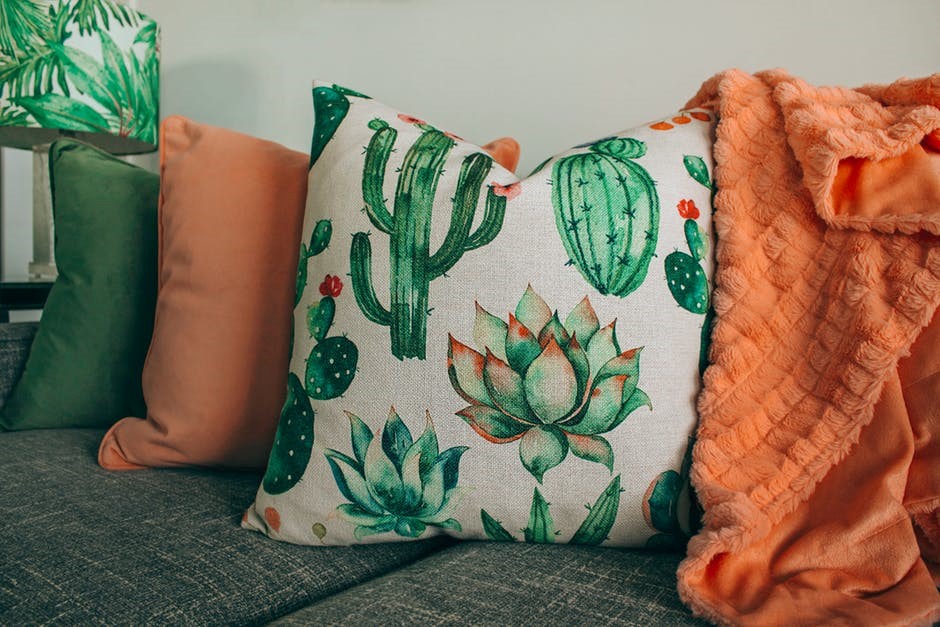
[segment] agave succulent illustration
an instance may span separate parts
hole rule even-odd
[[[477,304],[473,335],[478,351],[450,337],[448,371],[453,387],[471,405],[456,413],[489,442],[501,444],[520,440],[519,454],[524,467],[541,483],[545,472],[561,463],[570,451],[583,459],[603,464],[613,473],[614,456],[610,444],[600,434],[612,431],[640,406],[652,407],[649,396],[637,387],[641,347],[621,351],[616,335],[616,320],[601,329],[595,310],[586,296],[566,317],[564,324],[539,295],[529,285],[507,323],[489,313]]]
[[[572,544],[599,545],[605,541],[615,521],[619,505],[621,489],[621,478],[618,474],[610,482],[592,506],[587,506],[588,514],[568,542]],[[524,541],[528,543],[555,543],[555,538],[560,532],[555,529],[554,522],[549,511],[549,504],[535,487],[527,527],[522,530]],[[481,519],[485,535],[491,540],[498,541],[513,542],[517,539],[497,520],[486,511],[481,509]]]
[[[428,413],[425,430],[417,440],[413,440],[411,432],[392,407],[382,432],[373,434],[360,418],[347,412],[350,422],[353,457],[332,449],[326,449],[325,454],[340,492],[351,502],[340,505],[337,510],[340,517],[355,525],[354,536],[360,540],[368,536],[393,531],[402,537],[417,538],[430,526],[460,532],[462,527],[452,516],[458,504],[460,490],[457,486],[460,459],[468,447],[458,446],[440,452],[432,420]]]

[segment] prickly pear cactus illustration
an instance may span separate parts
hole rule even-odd
[[[314,413],[304,387],[296,375],[292,373],[288,375],[288,386],[287,395],[281,414],[263,483],[264,490],[270,494],[279,494],[285,492],[297,484],[309,463],[314,437],[313,427],[314,421]]]
[[[689,477],[694,439],[690,437],[684,460],[679,472],[671,469],[665,471],[655,478],[647,490],[643,500],[643,514],[648,526],[658,532],[646,541],[646,548],[668,550],[680,550],[684,548],[689,538],[699,530],[702,512],[689,482]],[[688,488],[689,511],[685,514],[680,513],[681,495]],[[688,521],[685,528],[680,521],[680,518]]]
[[[321,254],[329,245],[332,235],[332,225],[330,220],[322,219],[317,222],[312,233],[309,245],[302,242],[298,264],[297,278],[296,276],[295,306],[299,303],[307,284],[308,266],[308,262],[311,257]]]
[[[314,87],[313,91],[314,115],[315,121],[308,169],[313,166],[345,117],[348,112],[350,104],[347,95],[360,96],[361,95],[336,85],[331,87],[323,86]]]
[[[357,540],[373,535],[391,532],[406,538],[418,538],[430,527],[460,532],[462,527],[454,517],[462,490],[458,485],[460,459],[469,447],[459,446],[440,451],[438,439],[429,413],[424,431],[416,440],[393,406],[381,432],[375,433],[358,417],[348,412],[351,432],[352,456],[332,449],[326,449],[325,454],[338,489],[349,502],[340,505],[336,511],[339,518],[355,526],[354,535]]]
[[[305,383],[307,394],[316,400],[325,400],[335,398],[345,393],[355,376],[358,362],[358,349],[354,343],[345,336],[326,337],[334,319],[336,306],[334,298],[341,293],[342,283],[338,277],[327,275],[320,287],[323,298],[310,306],[307,313],[307,325],[310,336],[317,341],[306,360]]]
[[[611,294],[623,297],[634,291],[643,283],[656,247],[659,228],[659,201],[653,180],[642,166],[632,160],[645,156],[647,144],[636,139],[612,137],[600,140],[589,146],[589,151],[564,157],[555,162],[552,172],[552,198],[558,231],[572,264],[576,266],[586,280],[602,294]]]
[[[614,523],[619,507],[621,488],[619,474],[608,485],[592,506],[589,507],[587,516],[568,542],[572,544],[599,545],[605,541]],[[535,488],[527,527],[523,531],[524,541],[528,543],[554,543],[556,537],[560,532],[555,530],[554,523],[549,511],[549,506],[537,488]],[[485,510],[481,510],[481,516],[484,532],[490,540],[514,542],[516,538]]]
[[[707,355],[714,312],[710,305],[710,286],[702,262],[708,251],[707,236],[696,220],[700,217],[700,212],[692,199],[679,201],[677,208],[680,216],[685,218],[684,232],[689,252],[675,251],[667,256],[664,261],[667,285],[676,302],[683,308],[695,314],[704,314],[705,318],[702,328],[699,365],[702,373],[708,362]],[[686,155],[683,159],[683,164],[690,177],[714,193],[715,187],[709,175],[705,160],[698,156]]]
[[[374,287],[372,273],[372,247],[369,232],[354,234],[350,254],[352,285],[360,309],[370,321],[390,327],[391,353],[399,359],[426,357],[427,318],[431,309],[429,302],[429,284],[451,269],[466,252],[486,245],[495,238],[502,226],[507,198],[491,185],[487,189],[482,219],[476,230],[471,230],[482,188],[492,165],[492,159],[484,153],[474,153],[464,158],[461,164],[456,191],[452,199],[451,221],[441,247],[434,254],[430,250],[432,215],[437,189],[449,153],[456,144],[451,136],[419,120],[399,115],[422,130],[422,134],[407,151],[400,169],[392,209],[387,206],[383,188],[389,156],[392,152],[399,132],[384,120],[375,119],[368,123],[374,134],[366,150],[362,187],[366,213],[374,227],[389,237],[390,277],[390,303],[387,308],[382,305]]]

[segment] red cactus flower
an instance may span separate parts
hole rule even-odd
[[[696,219],[700,216],[700,212],[692,199],[686,200],[684,199],[679,201],[677,208],[680,216],[686,219]]]
[[[343,284],[338,276],[327,274],[325,278],[318,288],[322,296],[327,296],[338,297],[343,289]]]
[[[264,510],[264,518],[267,523],[275,532],[279,531],[281,524],[281,520],[279,512],[275,508],[269,507]]]
[[[398,118],[402,121],[406,123],[418,125],[427,123],[423,120],[416,117],[401,113],[399,113]]]
[[[521,193],[521,183],[517,182],[507,185],[503,185],[496,183],[492,184],[493,193],[498,196],[502,196],[507,198],[507,200],[511,200],[516,197]]]
[[[465,141],[462,137],[458,136],[457,135],[450,132],[449,132],[444,131],[444,135],[456,141]]]

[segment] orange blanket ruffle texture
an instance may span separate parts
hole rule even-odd
[[[940,314],[934,317],[940,298],[940,75],[859,89],[815,88],[778,70],[751,75],[733,69],[708,80],[687,107],[712,107],[720,113],[715,150],[718,193],[716,197],[717,267],[714,301],[717,317],[699,410],[701,417],[691,476],[705,511],[704,528],[689,544],[689,553],[679,570],[680,596],[699,614],[719,623],[774,625],[812,624],[883,625],[925,624],[940,617],[940,419]]]

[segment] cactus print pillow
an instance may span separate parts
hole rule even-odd
[[[315,124],[297,286],[288,392],[266,474],[242,525],[283,541],[317,546],[418,539],[443,534],[469,539],[681,548],[695,525],[695,507],[688,490],[690,447],[710,321],[712,160],[713,114],[696,110],[580,145],[549,159],[522,181],[479,149],[435,125],[333,84],[314,84]]]

